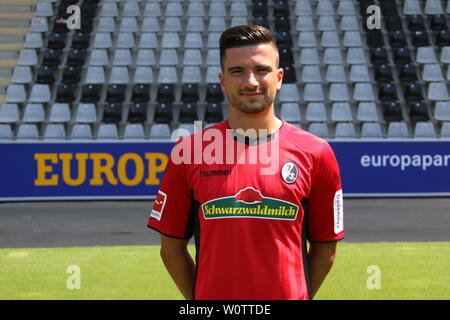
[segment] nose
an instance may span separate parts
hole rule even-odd
[[[259,84],[259,82],[257,78],[254,73],[255,72],[250,71],[247,74],[246,78],[245,76],[245,83],[248,87],[252,87],[253,88],[258,86]]]

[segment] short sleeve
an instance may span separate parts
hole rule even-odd
[[[324,140],[322,150],[315,161],[312,177],[312,185],[307,204],[308,210],[307,220],[308,222],[308,240],[315,242],[328,242],[340,240],[344,238],[343,201],[342,190],[339,167],[334,153],[330,145]]]
[[[175,238],[188,239],[193,236],[192,223],[193,208],[194,202],[193,197],[186,180],[186,164],[182,163],[176,164],[172,161],[172,153],[168,160],[161,184],[152,209],[150,215],[147,226],[159,232],[164,235]]]

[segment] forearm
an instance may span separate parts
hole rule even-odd
[[[322,246],[315,244],[310,247],[308,254],[308,262],[311,284],[311,299],[315,296],[322,284],[332,267],[335,257],[335,248],[331,248]]]
[[[192,258],[187,249],[181,249],[175,252],[173,251],[166,252],[168,251],[161,250],[161,257],[168,272],[180,291],[187,300],[193,299],[193,294],[195,282],[195,264]]]

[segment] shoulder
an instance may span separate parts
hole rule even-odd
[[[281,139],[287,143],[292,145],[302,151],[314,157],[320,157],[323,152],[331,148],[328,142],[324,139],[310,133],[305,130],[295,126],[283,120],[283,126],[286,126],[284,134],[281,135]]]

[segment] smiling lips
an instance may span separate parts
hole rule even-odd
[[[244,96],[251,97],[253,97],[258,96],[264,94],[261,92],[241,92],[240,94]]]

